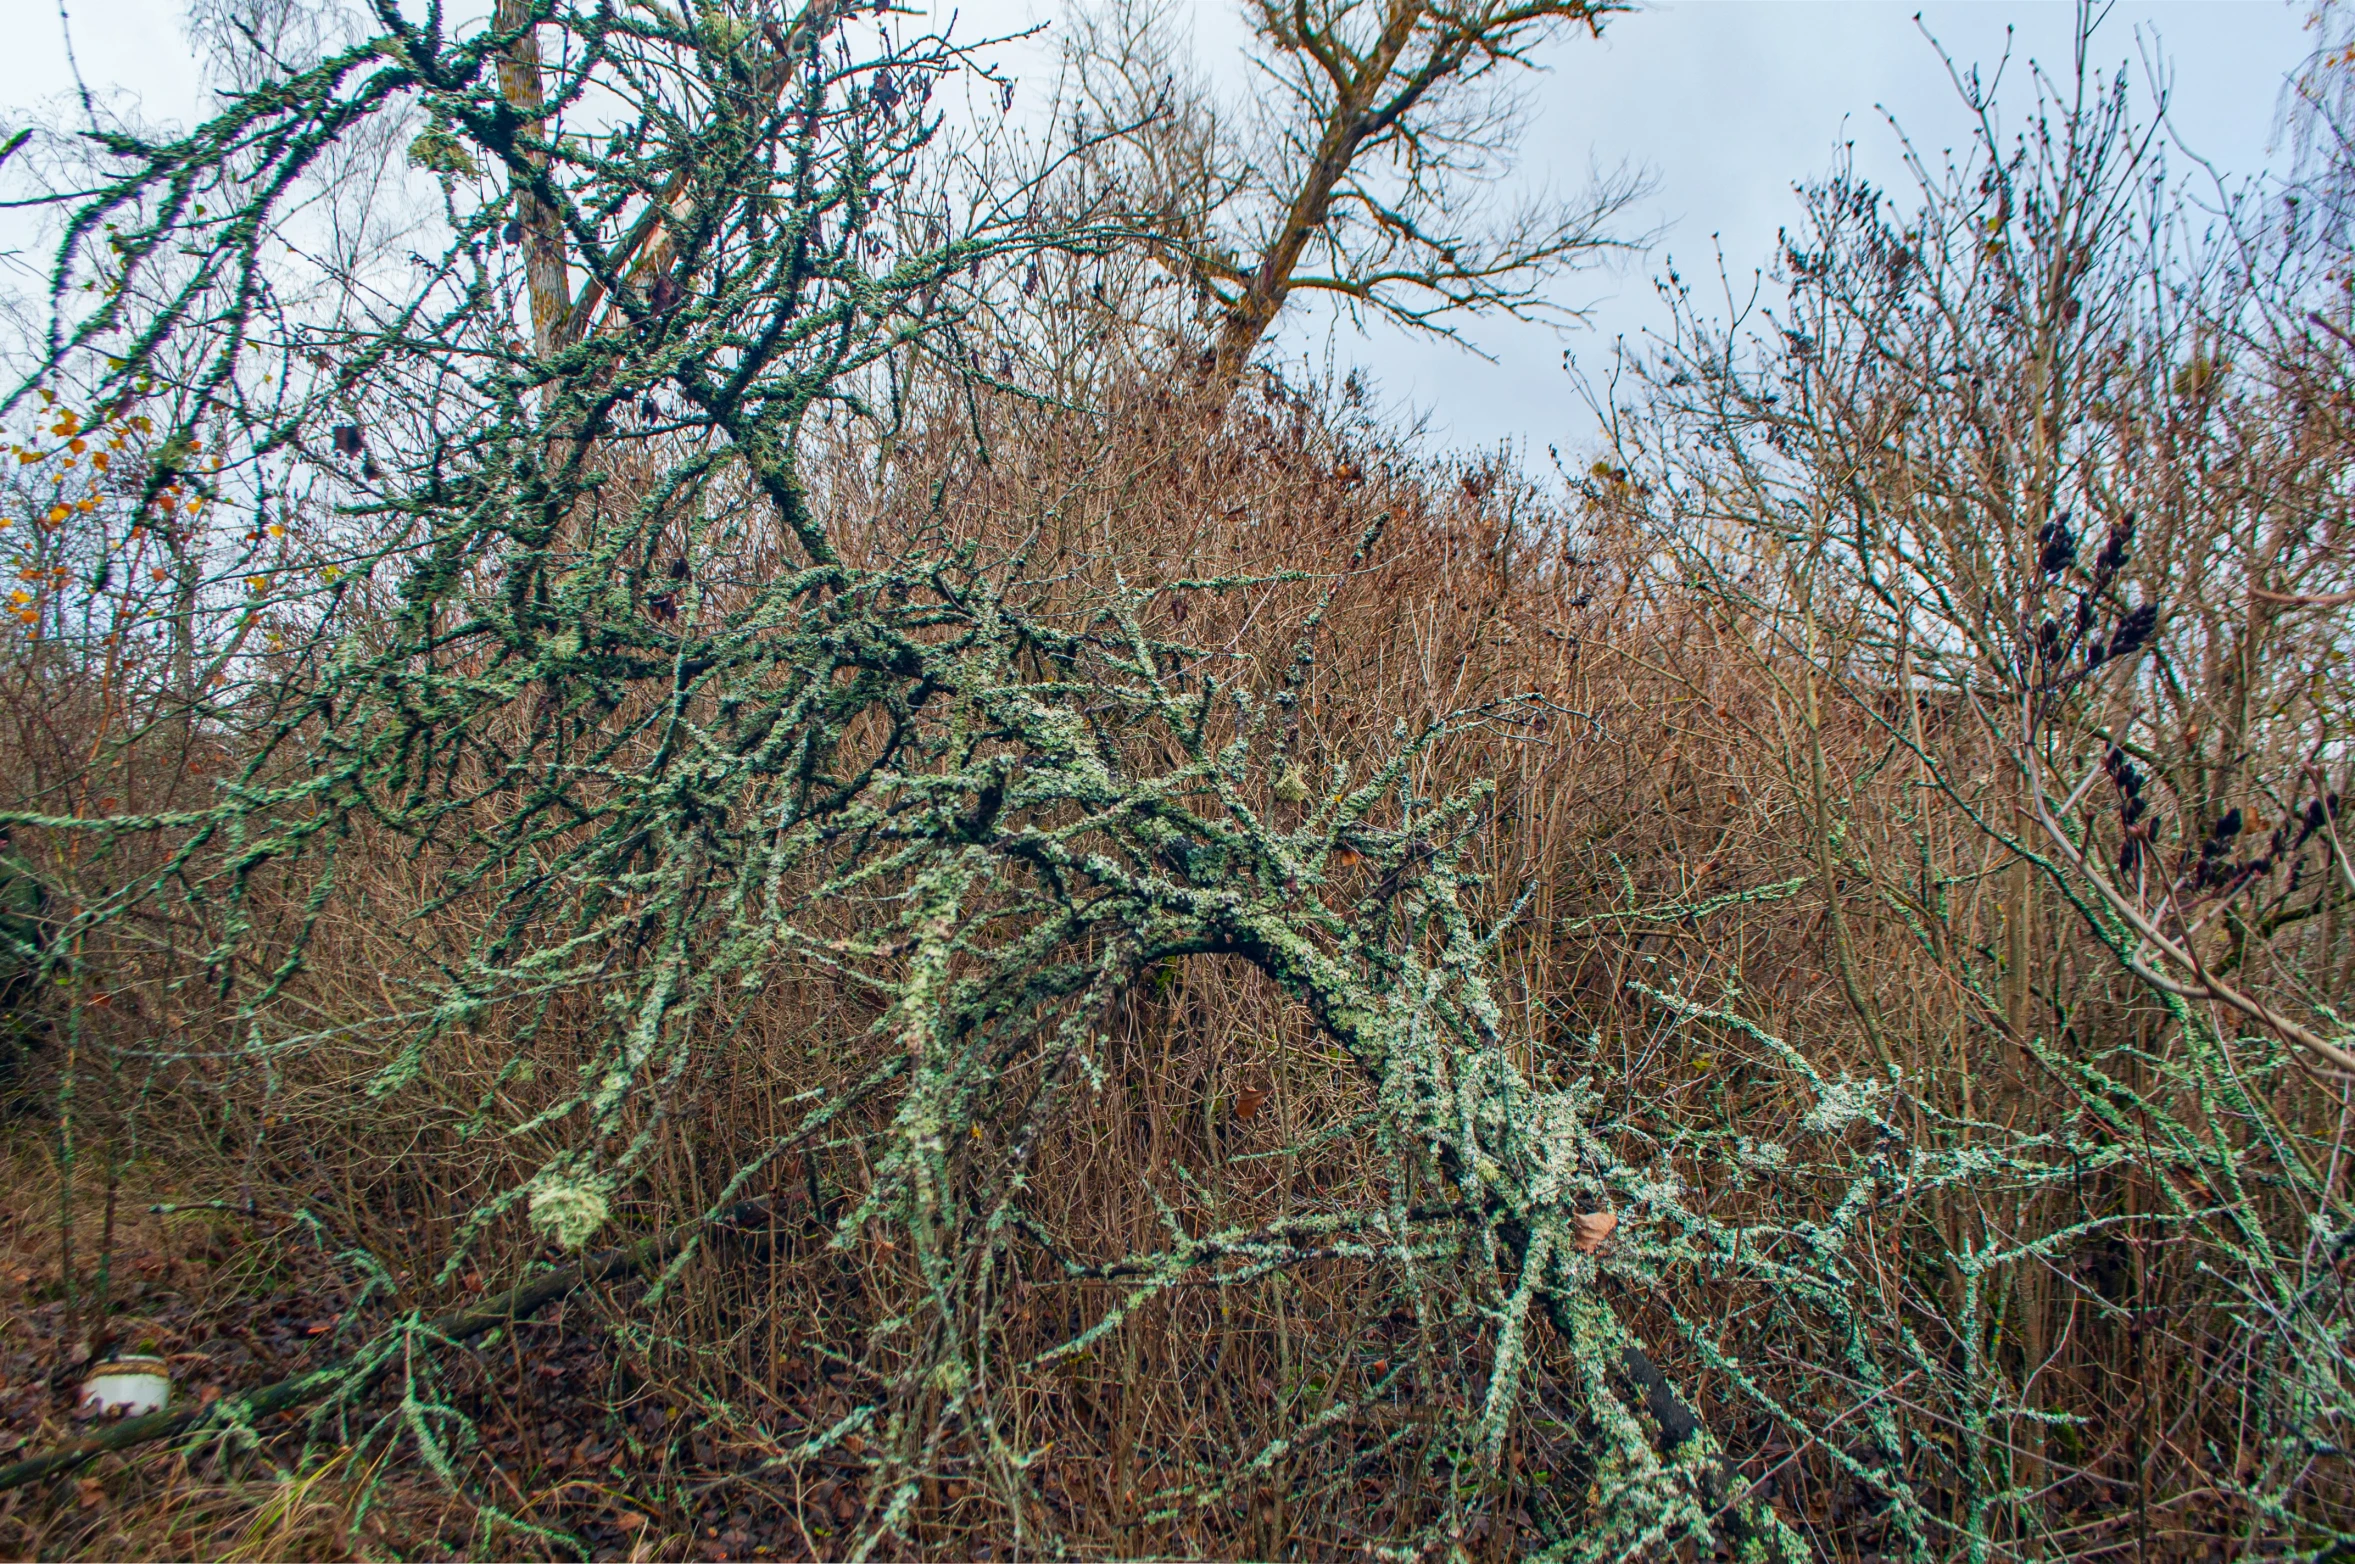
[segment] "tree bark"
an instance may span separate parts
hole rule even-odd
[[[1326,122],[1316,154],[1281,223],[1241,296],[1224,312],[1213,362],[1214,385],[1223,394],[1232,394],[1251,354],[1289,297],[1291,279],[1311,239],[1326,224],[1334,194],[1377,121],[1371,111],[1375,96],[1399,60],[1426,8],[1421,0],[1393,0],[1377,46],[1343,80],[1336,80],[1337,100]]]
[[[537,196],[532,175],[545,173],[546,154],[527,150],[522,158],[533,172],[512,171],[510,183],[523,249],[536,353],[545,358],[564,346],[572,336],[572,313],[564,238],[557,211]],[[544,138],[544,100],[537,29],[529,0],[498,0],[494,26],[500,31],[521,30],[498,67],[502,93],[521,119],[521,134],[535,141]]]

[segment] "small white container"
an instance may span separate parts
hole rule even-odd
[[[133,1417],[165,1409],[171,1399],[171,1381],[167,1361],[155,1356],[126,1356],[97,1365],[83,1382],[79,1407],[84,1416],[118,1412]]]

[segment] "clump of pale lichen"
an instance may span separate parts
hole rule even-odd
[[[558,1247],[568,1252],[581,1250],[605,1225],[611,1215],[606,1191],[597,1180],[566,1173],[546,1175],[530,1196],[527,1213],[532,1226]]]

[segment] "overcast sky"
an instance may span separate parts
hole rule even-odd
[[[1561,364],[1565,348],[1589,364],[1606,360],[1613,334],[1637,334],[1661,319],[1650,281],[1672,257],[1687,277],[1709,273],[1721,242],[1729,265],[1745,273],[1770,256],[1776,231],[1796,210],[1791,185],[1828,168],[1841,141],[1853,142],[1860,168],[1887,185],[1904,181],[1886,110],[1930,152],[1963,142],[1967,124],[1926,27],[1960,63],[1991,66],[2010,48],[2021,89],[2030,57],[2066,69],[2074,8],[2062,0],[1672,0],[1614,20],[1600,41],[1580,37],[1554,50],[1535,94],[1538,116],[1523,150],[1526,176],[1559,184],[1581,180],[1589,166],[1642,165],[1658,184],[1639,221],[1662,235],[1651,255],[1612,274],[1571,279],[1564,302],[1597,307],[1596,328],[1564,335],[1495,323],[1472,331],[1494,364],[1450,347],[1308,318],[1290,322],[1278,350],[1321,367],[1366,366],[1392,408],[1429,417],[1434,441],[1450,445],[1581,443],[1587,430]],[[2118,0],[2095,40],[2096,61],[2170,70],[2173,119],[2186,145],[2225,170],[2253,175],[2268,166],[2280,84],[2305,53],[2304,0]],[[63,0],[82,74],[93,88],[135,94],[148,118],[188,120],[197,108],[195,69],[181,23],[185,0]],[[0,0],[16,21],[0,59],[0,107],[52,100],[70,88],[59,0]],[[1226,0],[1206,0],[1195,19],[1198,52],[1222,80],[1245,83],[1244,34]],[[1060,14],[1054,0],[961,0],[957,34],[1008,30]],[[1052,46],[1043,37],[1016,51],[1014,68],[1028,78],[1051,74]]]
[[[1577,420],[1560,364],[1564,347],[1591,365],[1607,361],[1613,333],[1639,334],[1663,319],[1651,282],[1671,257],[1688,279],[1713,274],[1720,241],[1728,268],[1747,275],[1771,256],[1777,230],[1797,214],[1793,183],[1827,171],[1841,142],[1852,142],[1860,169],[1888,189],[1908,185],[1891,115],[1926,154],[1967,143],[1970,124],[1925,27],[1959,63],[1993,65],[2012,49],[2003,100],[2025,109],[2027,58],[2068,70],[2074,7],[2055,1],[1950,0],[1925,6],[1873,0],[1691,0],[1620,19],[1599,43],[1586,39],[1557,51],[1542,96],[1545,115],[1529,140],[1530,163],[1573,175],[1590,159],[1648,164],[1659,185],[1648,209],[1663,238],[1647,260],[1610,277],[1572,280],[1567,297],[1599,306],[1595,330],[1564,335],[1490,330],[1478,335],[1494,366],[1440,345],[1350,335],[1301,341],[1298,348],[1375,367],[1388,393],[1432,416],[1434,431],[1462,444],[1572,437]],[[2254,173],[2266,167],[2281,83],[2305,54],[2304,11],[2275,0],[2148,0],[2114,5],[2096,36],[2092,59],[2146,78],[2146,63],[2171,62],[2171,115],[2187,147],[2228,171]]]

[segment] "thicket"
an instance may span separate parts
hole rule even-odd
[[[1112,86],[1047,155],[954,130],[946,104],[1004,105],[984,57],[828,7],[500,5],[492,27],[449,34],[386,3],[353,37],[261,38],[216,116],[185,136],[14,145],[57,228],[45,313],[16,343],[13,630],[0,653],[13,1252],[60,1391],[1,1478],[18,1551],[526,1552],[1144,1556],[2324,1557],[2350,1543],[2349,861],[2344,846],[2350,273],[2291,201],[2175,179],[2125,77],[2036,78],[2029,112],[1892,196],[1841,169],[1808,189],[1760,297],[1665,288],[1675,326],[1592,390],[1604,435],[1555,469],[1429,455],[1369,414],[1362,384],[1302,388],[1240,366],[1321,235],[1370,303],[1414,242],[1426,298],[1480,271],[1423,216],[1352,242],[1317,200],[1401,213],[1342,169],[1238,265],[1180,172],[1221,166],[1208,119]],[[152,1338],[202,1358],[205,1309],[166,1311],[125,1260],[196,1234],[306,1264],[326,1323],[291,1357],[182,1412],[167,1445],[99,1456],[64,1415],[77,1363]],[[1392,71],[1526,54],[1511,8],[1390,8],[1433,32],[1327,62],[1348,5],[1278,40],[1327,127],[1356,125]],[[436,195],[396,244],[341,202],[392,152]],[[598,1367],[549,1424],[600,1453],[569,1460],[521,1409],[565,1339],[590,1336]],[[1594,240],[1573,224],[1491,277],[1550,275]]]

